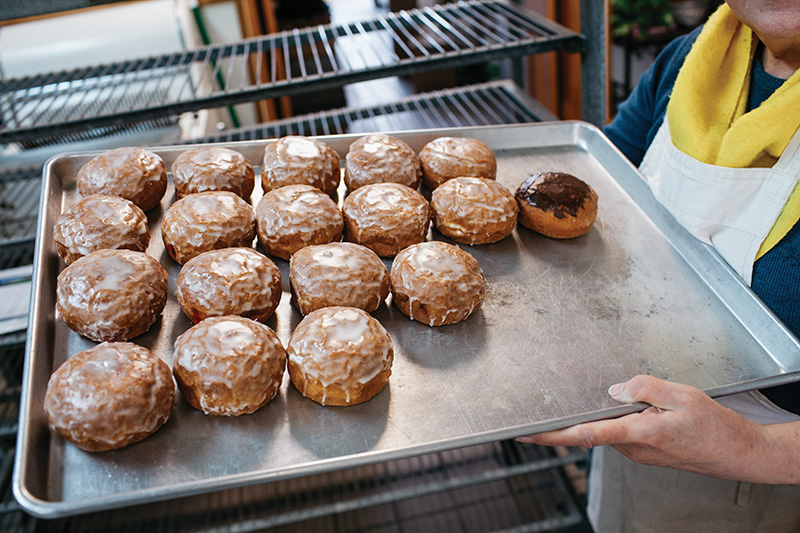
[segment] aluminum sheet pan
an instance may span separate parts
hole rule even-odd
[[[205,416],[178,398],[169,422],[156,434],[126,449],[98,454],[83,453],[48,430],[41,403],[49,375],[63,360],[93,344],[70,331],[54,311],[56,277],[62,267],[52,237],[52,226],[63,209],[77,200],[73,175],[94,153],[63,155],[50,160],[45,169],[14,481],[15,496],[26,510],[41,517],[55,517],[293,477],[498,440],[635,411],[643,406],[620,406],[607,395],[607,387],[641,372],[692,385],[718,395],[796,380],[800,369],[800,343],[710,249],[689,236],[653,198],[639,174],[596,128],[581,121],[395,133],[418,151],[436,136],[457,135],[482,139],[497,152],[499,181],[513,191],[532,172],[551,170],[569,172],[590,183],[599,195],[599,216],[589,234],[573,240],[552,240],[520,227],[500,243],[464,248],[478,259],[488,277],[484,307],[462,323],[435,329],[410,320],[389,303],[374,312],[393,337],[396,355],[390,384],[368,403],[345,408],[323,407],[302,397],[286,379],[278,396],[255,414],[233,419]],[[173,340],[190,326],[172,293],[162,319],[146,334],[135,340],[171,363]],[[284,278],[284,297],[275,315],[267,322],[285,343],[302,316],[290,305],[287,262],[276,259]],[[148,251],[169,270],[171,294],[179,268],[163,251],[157,220],[175,196],[171,187],[160,209],[150,213],[152,241]],[[266,141],[229,144],[259,166]],[[321,137],[343,156],[357,135]],[[169,165],[186,147],[153,148]],[[433,231],[429,238],[444,239]]]

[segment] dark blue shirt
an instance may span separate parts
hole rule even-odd
[[[676,39],[667,46],[643,75],[629,98],[621,104],[617,115],[604,131],[609,138],[635,165],[639,165],[663,122],[672,89],[683,62],[702,28],[698,28],[690,33]],[[751,288],[796,335],[800,336],[800,223],[797,223],[779,243],[754,263]],[[756,53],[748,96],[748,110],[758,107],[785,81],[772,76],[763,69],[760,53]],[[800,413],[800,384],[794,384],[762,390],[765,395],[778,405],[795,413]]]

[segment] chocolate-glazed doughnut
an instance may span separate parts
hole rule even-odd
[[[570,174],[558,172],[542,172],[529,177],[517,189],[515,196],[520,208],[519,223],[548,237],[566,239],[581,236],[588,232],[596,218],[598,206],[598,195],[587,183]]]

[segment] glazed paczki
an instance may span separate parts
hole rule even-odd
[[[351,191],[368,184],[389,182],[398,183],[417,189],[421,182],[421,171],[418,157],[408,144],[401,140],[388,135],[375,134],[362,137],[352,143],[346,156],[344,178],[347,189]]]
[[[354,243],[342,242],[311,246],[301,249],[292,256],[289,264],[291,293],[295,306],[305,315],[319,308],[334,306],[356,307],[372,313],[387,298],[390,288],[388,270],[379,257],[372,250]]]
[[[428,201],[417,191],[407,186],[395,183],[381,183],[363,186],[347,196],[343,203],[342,209],[345,227],[345,240],[368,247],[381,257],[392,257],[405,247],[424,241],[427,235],[430,222],[430,207]]]
[[[476,139],[461,137],[440,137],[426,144],[418,155],[421,166],[423,183],[432,191],[449,179],[460,177],[482,177],[488,179],[496,179],[497,162],[493,151],[484,143]]]
[[[393,263],[390,273],[393,301],[401,311],[412,319],[430,326],[439,326],[457,323],[467,318],[481,306],[485,296],[485,276],[477,260],[470,254],[453,245],[438,241],[431,241],[411,246],[399,253]]]
[[[54,236],[59,256],[68,264],[95,251],[103,249],[128,249],[142,252],[146,251],[150,241],[147,218],[143,211],[131,201],[121,197],[97,194],[84,197],[64,211],[59,217],[54,227]]]
[[[231,247],[251,247],[256,233],[255,214],[251,205],[235,194],[225,191],[210,191],[188,195],[172,204],[161,219],[161,234],[166,249],[172,259],[181,264],[204,252]]]
[[[268,254],[288,260],[292,254],[304,247],[317,244],[325,244],[340,240],[342,235],[343,223],[342,213],[330,197],[315,187],[308,185],[288,185],[265,194],[256,207],[257,234],[259,242]]]
[[[128,250],[107,250],[97,251],[77,260],[63,270],[57,277],[57,308],[67,325],[74,331],[94,341],[124,341],[146,333],[160,316],[166,303],[168,288],[167,273],[160,263],[146,253]]]
[[[116,342],[101,344],[78,353],[66,360],[50,377],[44,397],[44,409],[51,429],[84,451],[97,452],[119,449],[141,440],[158,430],[168,419],[174,402],[175,386],[169,366],[148,349],[129,342]]]
[[[341,173],[339,157],[336,151],[326,144],[316,139],[294,135],[290,135],[279,139],[266,147],[263,160],[262,175],[262,186],[265,193],[287,185],[303,184],[313,186],[330,195],[335,194],[341,179]]]
[[[519,208],[513,195],[501,184],[494,180],[470,177],[459,177],[447,181],[433,191],[431,198],[431,208],[434,227],[441,233],[459,243],[472,245],[494,243],[508,236],[516,225]]]
[[[96,194],[103,194],[123,197],[133,202],[144,211],[148,211],[158,205],[166,193],[167,185],[167,174],[162,159],[156,154],[138,147],[122,147],[105,152],[93,158],[78,171],[76,178],[77,189],[81,196]]]
[[[302,395],[322,405],[347,406],[362,403],[374,397],[385,385],[390,377],[394,354],[391,338],[380,322],[363,310],[349,307],[325,307],[312,312],[305,317],[294,330],[287,346],[289,375],[294,386]]]
[[[224,147],[211,146],[193,148],[182,152],[174,161],[171,168],[176,194],[179,199],[189,194],[208,191],[229,191],[246,200],[250,199],[255,184],[254,171],[252,163],[239,152]]]
[[[518,187],[515,196],[520,208],[519,220],[520,224],[548,237],[562,239],[574,238],[585,234],[590,230],[596,218],[598,210],[598,195],[588,184],[572,175],[560,172],[544,172],[530,176]]]
[[[177,278],[175,294],[182,309],[188,318],[195,324],[211,316],[238,315],[262,322],[266,321],[274,312],[280,302],[282,294],[281,274],[274,262],[262,254],[250,248],[227,248],[202,253],[188,261],[181,269]]]
[[[275,397],[280,387],[286,366],[286,352],[276,334],[267,325],[239,316],[210,317],[192,327],[176,339],[173,360],[173,372],[182,395],[191,406],[209,415],[235,416],[253,413]]]

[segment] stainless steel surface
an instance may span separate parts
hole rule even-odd
[[[69,356],[94,344],[70,332],[54,311],[55,278],[61,268],[50,231],[60,212],[75,200],[74,174],[93,154],[63,155],[46,165],[34,272],[35,288],[30,322],[14,478],[15,496],[30,513],[51,517],[133,504],[311,474],[499,440],[633,411],[642,406],[619,406],[606,393],[608,386],[642,372],[697,386],[716,395],[794,380],[800,367],[800,345],[710,249],[696,242],[655,202],[637,172],[595,128],[581,121],[395,133],[418,151],[428,141],[443,135],[463,135],[485,140],[498,155],[498,180],[513,191],[532,171],[557,170],[575,174],[591,184],[600,196],[600,216],[591,231],[580,239],[553,241],[520,227],[498,244],[465,248],[479,260],[487,276],[486,302],[476,314],[456,325],[434,329],[409,320],[389,303],[374,312],[395,340],[396,359],[389,385],[368,403],[346,408],[325,408],[303,398],[286,380],[279,396],[255,414],[237,419],[206,417],[179,399],[169,422],[154,435],[125,450],[101,454],[84,454],[48,432],[41,400],[51,371]],[[173,339],[190,326],[172,296],[161,321],[137,340],[171,363]],[[300,318],[286,292],[275,316],[267,322],[285,343]],[[169,272],[173,290],[178,267],[165,254],[158,235],[158,211],[150,216],[154,238],[148,253],[160,259]],[[257,165],[267,141],[230,143]],[[322,137],[343,156],[357,135]],[[168,166],[185,147],[155,148]],[[278,260],[286,291],[288,263]],[[173,200],[171,188],[161,210]]]
[[[258,38],[114,64],[0,81],[0,143],[5,143],[114,125],[124,125],[201,109],[342,86],[353,82],[460,66],[553,50],[583,51],[583,37],[541,16],[498,1],[464,1],[377,16],[373,19],[355,23],[322,25],[267,35]],[[248,82],[247,66],[253,65],[253,83]]]

